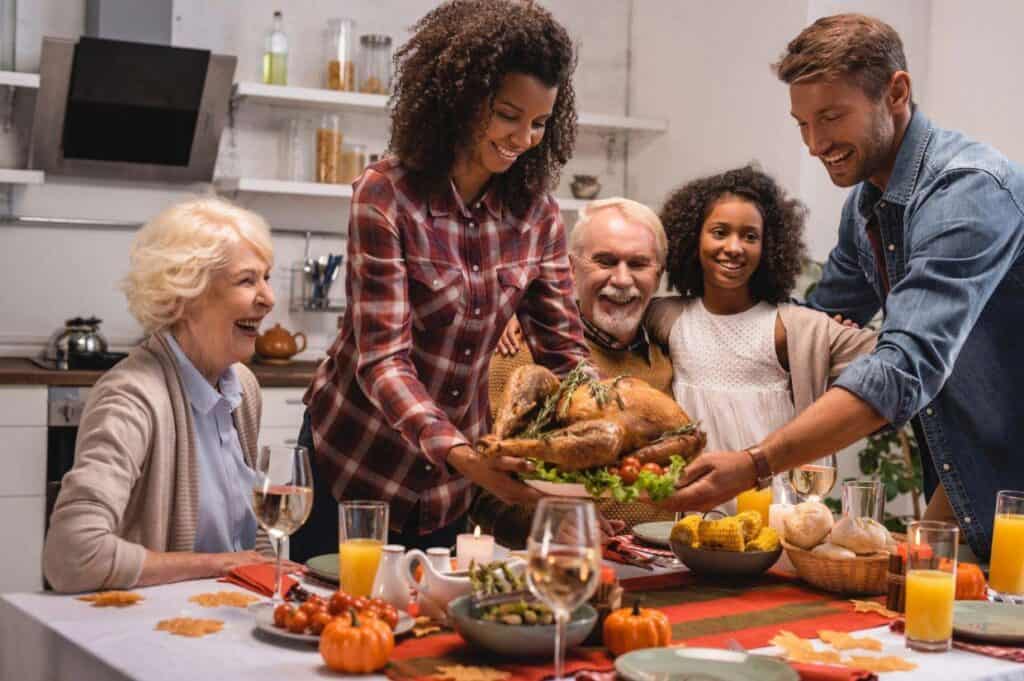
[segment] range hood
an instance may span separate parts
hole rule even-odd
[[[105,38],[98,16],[118,16],[123,30],[126,5],[136,5],[137,0],[90,0],[87,8],[91,30],[102,34],[97,37],[84,36],[78,40],[44,37],[41,54],[40,82],[33,125],[30,166],[55,175],[70,175],[146,181],[195,182],[212,180],[219,142],[229,108],[236,58],[203,50],[121,39],[125,31],[108,31]],[[151,22],[142,21],[136,32],[151,40],[154,34]]]

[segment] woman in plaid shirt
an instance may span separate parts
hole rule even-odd
[[[317,486],[312,519],[292,539],[293,560],[337,550],[336,499],[378,499],[390,502],[391,541],[408,546],[453,545],[477,485],[514,504],[534,503],[537,493],[508,474],[526,469],[519,459],[482,460],[470,446],[490,428],[487,382],[489,359],[508,320],[517,315],[536,361],[562,375],[587,356],[572,288],[564,231],[557,203],[548,192],[573,151],[576,115],[571,76],[575,64],[571,39],[547,11],[531,4],[501,0],[452,0],[429,12],[415,25],[412,39],[396,52],[397,77],[392,103],[390,157],[368,167],[354,185],[349,226],[346,278],[347,308],[340,331],[305,398],[307,413],[299,441],[315,451]]]

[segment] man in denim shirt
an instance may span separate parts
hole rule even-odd
[[[843,209],[838,242],[808,303],[818,309],[864,325],[881,307],[885,316],[875,351],[854,361],[824,396],[790,423],[746,451],[705,454],[692,463],[669,505],[676,510],[711,507],[770,476],[834,452],[888,424],[898,428],[910,420],[922,447],[926,494],[954,514],[976,555],[989,556],[996,492],[1001,489],[1024,489],[1024,409],[1019,402],[1024,384],[1024,362],[1015,348],[1024,322],[1024,170],[993,149],[935,126],[914,105],[900,37],[887,23],[860,15],[848,14],[822,18],[793,39],[775,70],[790,87],[791,111],[811,155],[821,160],[835,185],[852,188]]]

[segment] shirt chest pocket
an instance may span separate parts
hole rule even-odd
[[[509,316],[515,312],[525,292],[529,285],[537,275],[538,267],[527,264],[511,264],[502,266],[497,269],[498,291],[498,305],[502,313]]]
[[[427,329],[438,328],[450,325],[461,312],[464,303],[465,293],[462,272],[459,268],[446,263],[424,262],[409,261],[407,265],[409,285],[409,302],[414,326],[419,329]]]

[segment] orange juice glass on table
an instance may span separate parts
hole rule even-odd
[[[353,596],[369,597],[372,589],[382,554],[382,549],[387,540],[389,509],[385,502],[377,501],[344,501],[339,504],[339,585],[341,590]]]
[[[1003,490],[997,494],[989,577],[989,597],[994,600],[1024,603],[1024,491]]]
[[[769,522],[769,512],[773,499],[771,486],[761,490],[753,489],[741,493],[736,497],[737,513],[751,510],[756,511],[761,515],[764,526],[768,526]]]
[[[956,576],[959,529],[955,524],[935,521],[918,521],[910,524],[907,532],[906,587],[906,644],[908,648],[924,652],[944,652],[950,650],[952,639],[953,611],[956,589]]]

